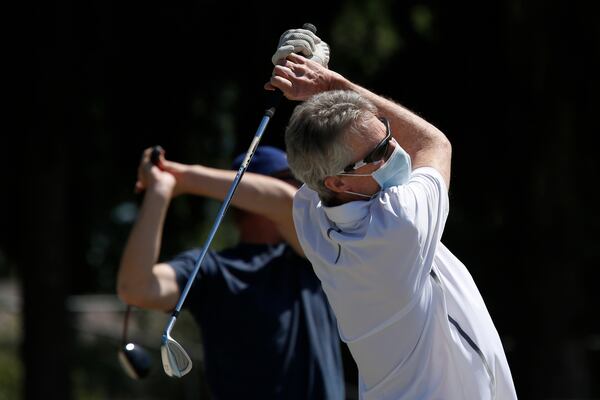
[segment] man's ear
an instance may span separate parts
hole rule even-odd
[[[340,176],[327,176],[324,180],[324,184],[327,188],[333,192],[338,193],[342,193],[348,190],[347,184],[346,183],[344,178]]]

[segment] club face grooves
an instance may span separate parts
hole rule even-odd
[[[167,375],[173,377],[181,377],[187,374],[192,369],[192,361],[181,345],[173,339],[167,336],[163,336],[161,347],[161,356],[164,370]]]

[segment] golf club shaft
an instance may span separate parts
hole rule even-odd
[[[170,320],[165,329],[165,333],[170,333],[177,317],[193,284],[202,262],[219,227],[240,181],[248,166],[257,148],[268,123],[275,112],[275,106],[272,106],[266,110],[245,157],[220,208],[215,221],[202,248],[199,256],[195,263],[195,266],[191,276],[189,277],[185,287],[182,292],[179,300],[173,312]]]
[[[164,331],[163,337],[169,336],[182,307],[199,271],[201,264],[220,225],[239,183],[251,160],[257,148],[268,123],[273,116],[277,106],[283,96],[282,91],[276,90],[273,94],[257,130],[244,159],[220,208],[216,219],[202,248],[199,256],[195,263],[195,267],[182,292],[179,300]],[[306,23],[302,27],[316,33],[316,29],[313,24]],[[152,154],[152,162],[158,163],[158,148]]]

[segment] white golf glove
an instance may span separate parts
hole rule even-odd
[[[327,67],[330,53],[329,46],[312,32],[305,29],[292,29],[284,32],[280,38],[277,50],[272,57],[272,62],[275,66],[279,60],[286,58],[289,54],[294,53],[301,54],[307,58],[321,64],[322,66]]]

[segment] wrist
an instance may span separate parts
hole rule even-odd
[[[352,90],[352,83],[340,74],[334,71],[330,71],[329,86],[328,90]]]
[[[193,189],[198,175],[200,175],[202,166],[198,165],[185,165],[181,164],[178,169],[174,174],[177,182],[177,190],[178,194],[190,194],[195,193]]]
[[[163,199],[170,200],[173,194],[175,185],[170,182],[161,181],[157,181],[147,189],[147,195]]]
[[[171,196],[175,197],[182,194],[189,194],[190,178],[192,166],[169,161],[165,161],[163,164],[165,171],[169,173],[174,179],[173,188]]]

